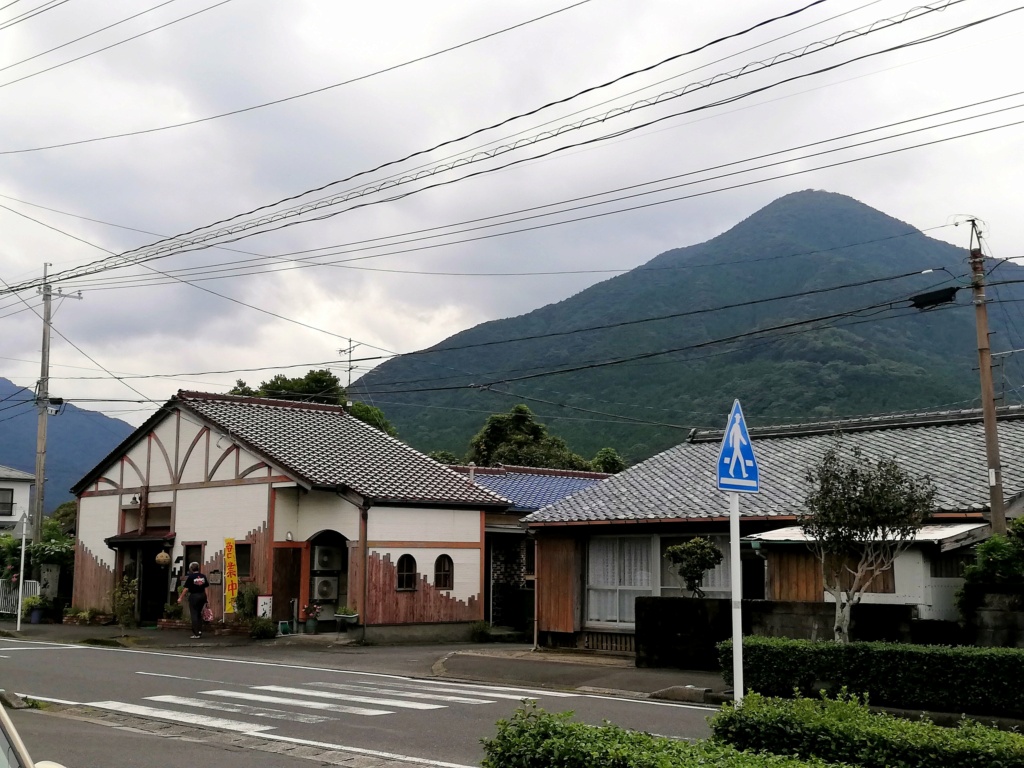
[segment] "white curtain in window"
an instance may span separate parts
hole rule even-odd
[[[593,586],[618,587],[619,582],[618,559],[617,555],[618,539],[610,538],[595,538],[590,540],[588,550],[588,585]]]
[[[591,621],[613,622],[618,619],[616,601],[617,589],[603,589],[589,588],[588,595],[587,618]]]
[[[651,539],[638,537],[621,539],[622,564],[620,585],[627,587],[649,587],[651,583],[650,561],[651,549]]]

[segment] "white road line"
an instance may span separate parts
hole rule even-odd
[[[358,703],[371,703],[385,707],[396,707],[406,710],[440,710],[447,709],[442,705],[430,705],[421,701],[406,701],[396,698],[380,698],[376,696],[354,696],[347,693],[332,693],[322,690],[309,690],[305,688],[291,688],[286,685],[253,685],[252,690],[267,690],[276,693],[294,693],[301,696],[314,696],[318,698],[332,698],[344,701],[354,701]]]
[[[225,690],[201,691],[201,695],[215,696],[267,703],[287,705],[312,709],[357,715],[370,716],[394,714],[393,711],[353,707],[333,703],[301,700],[242,692]]]
[[[484,683],[461,683],[445,680],[415,679],[416,683],[423,684],[431,687],[442,686],[459,689],[457,692],[484,691],[486,695],[497,695],[490,692],[495,691],[524,694],[530,697],[544,696],[549,697],[562,697],[569,698],[578,697],[580,694],[553,690],[532,689],[503,686],[494,686]],[[523,698],[522,695],[514,698]]]
[[[421,693],[393,688],[383,688],[366,685],[336,683],[326,682],[314,682],[309,685],[340,690],[347,690],[362,693],[403,696],[408,698],[429,699],[456,703],[477,704],[491,704],[496,702],[492,700],[459,696],[438,695],[433,693]]]
[[[475,768],[474,766],[445,762],[381,751],[284,736],[276,734],[260,733],[252,735],[258,738],[340,751],[344,751],[362,755],[411,763],[415,765],[424,765],[433,768]]]
[[[236,683],[228,681],[210,679],[177,675],[165,674],[141,671],[136,671],[135,673],[140,675],[174,679],[178,680],[191,681],[208,682],[223,685],[232,685]]]
[[[244,733],[260,733],[264,731],[273,729],[273,726],[258,725],[234,720],[212,717],[200,714],[186,713],[156,708],[116,701],[103,701],[99,702],[86,702],[85,706],[109,710],[121,713],[132,714],[184,724],[191,724]]]
[[[177,704],[181,706],[229,712],[273,719],[294,721],[313,724],[331,721],[333,718],[312,714],[290,712],[282,710],[218,701],[210,701],[202,699],[172,695],[145,696],[146,700],[169,704]]]
[[[70,645],[57,645],[51,646],[27,647],[23,648],[3,647],[4,652],[23,651],[44,651],[70,649],[81,650],[86,649],[86,646]]]
[[[437,687],[431,685],[418,685],[413,683],[426,682],[428,681],[410,680],[408,684],[395,681],[388,683],[388,686],[399,687],[403,690],[411,690],[431,692],[459,694],[476,693],[473,689],[461,688]],[[491,699],[502,699],[507,700],[520,701],[525,698],[536,699],[540,696],[527,696],[520,694],[516,694],[502,693],[488,690],[480,693],[480,695],[485,695]]]

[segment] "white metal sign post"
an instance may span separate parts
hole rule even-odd
[[[742,575],[740,553],[740,514],[739,493],[759,493],[759,472],[740,404],[737,398],[731,410],[716,463],[717,488],[730,494],[730,574],[732,598],[732,621],[734,700],[738,703],[742,701],[744,693],[742,653]]]

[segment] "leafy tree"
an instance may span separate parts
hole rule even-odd
[[[590,463],[570,450],[563,439],[548,434],[546,426],[536,421],[527,405],[517,404],[506,414],[495,414],[489,417],[480,431],[472,438],[467,459],[481,466],[494,466],[501,464],[581,470],[590,470]]]
[[[805,501],[806,513],[799,516],[799,521],[810,541],[809,545],[822,564],[825,588],[834,598],[836,608],[834,634],[836,642],[848,643],[851,608],[860,602],[864,593],[880,575],[891,568],[896,557],[906,549],[932,509],[936,489],[927,476],[915,478],[906,473],[894,459],[884,458],[873,464],[855,448],[849,457],[843,455],[838,445],[827,450],[821,461],[807,471],[806,478],[812,487]]]
[[[396,428],[390,423],[381,409],[362,402],[354,402],[345,410],[355,418],[368,424],[380,430],[386,434],[393,437],[397,437],[398,433]]]
[[[593,471],[614,474],[623,471],[626,467],[625,463],[621,456],[612,447],[606,447],[599,450],[590,464]]]
[[[673,570],[685,584],[685,588],[691,591],[693,596],[702,598],[706,595],[701,588],[706,572],[718,566],[724,560],[724,555],[710,540],[700,537],[695,537],[682,544],[674,545],[667,548],[664,555],[665,559],[670,561]]]
[[[58,506],[48,518],[53,521],[58,525],[60,530],[68,530],[75,525],[77,517],[77,501],[67,501]]]
[[[437,450],[429,453],[428,456],[438,462],[444,464],[463,464],[462,460],[455,454],[446,450]]]
[[[267,397],[281,399],[334,404],[342,402],[344,390],[337,376],[327,369],[311,370],[304,376],[291,378],[279,373],[261,384],[255,390],[247,385],[245,381],[238,379],[229,394]]]

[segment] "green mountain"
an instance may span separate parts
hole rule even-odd
[[[126,422],[67,404],[59,415],[51,416],[47,428],[46,483],[44,501],[45,511],[49,513],[62,503],[73,499],[69,489],[135,429]],[[17,386],[8,380],[0,377],[0,400],[6,409],[0,428],[0,464],[31,473],[35,472],[37,412],[31,402],[35,393]]]
[[[525,403],[577,452],[590,457],[602,446],[614,447],[632,463],[683,440],[689,427],[722,425],[734,398],[740,398],[751,425],[803,422],[855,415],[976,405],[979,392],[974,312],[971,306],[966,248],[953,247],[846,196],[820,191],[804,191],[782,197],[711,241],[661,254],[637,269],[521,316],[485,323],[453,336],[427,351],[387,361],[352,385],[351,397],[381,406],[404,440],[423,451],[447,449],[461,455],[488,413],[506,411],[517,402]],[[1024,289],[1008,285],[989,289],[994,350],[1024,347],[1015,319]],[[955,302],[924,311],[909,308],[909,296],[949,285],[962,285]],[[521,376],[648,354],[646,359],[523,380]],[[1006,262],[989,281],[1024,279],[1024,269]],[[1021,380],[1021,365],[1009,357],[1000,381]],[[750,332],[827,316],[832,319],[752,336]],[[878,282],[838,290],[821,290],[871,280]],[[690,316],[633,322],[687,311]],[[744,336],[731,343],[713,343],[731,336]],[[855,315],[836,316],[867,307],[875,308]],[[596,331],[585,328],[629,323]],[[791,299],[758,302],[787,294]]]

